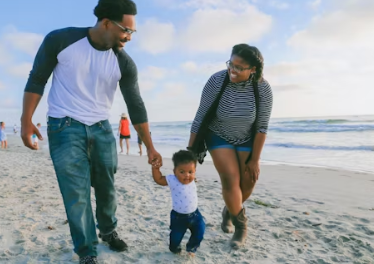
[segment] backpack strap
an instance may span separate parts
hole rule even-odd
[[[219,103],[224,92],[228,84],[230,79],[229,78],[228,72],[226,72],[225,78],[218,94],[216,98],[212,104],[209,108],[203,119],[199,129],[198,131],[194,142],[190,149],[191,150],[199,157],[199,162],[201,165],[206,154],[206,150],[205,137],[211,122],[216,115],[216,112],[219,105]]]
[[[259,111],[259,95],[258,82],[253,82],[253,84],[255,99],[256,113],[255,122],[253,123],[252,132],[251,138],[252,138],[254,144],[255,137],[257,133],[257,127]],[[252,155],[253,149],[252,147],[252,150],[249,155],[245,162],[246,165],[250,160]]]

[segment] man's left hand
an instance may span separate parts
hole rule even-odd
[[[148,159],[148,163],[155,167],[161,167],[162,165],[162,158],[160,154],[153,148],[151,149],[147,149]]]

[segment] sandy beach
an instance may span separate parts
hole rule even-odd
[[[246,246],[236,251],[230,249],[229,242],[231,234],[225,234],[220,230],[221,211],[223,204],[219,179],[211,162],[207,162],[197,168],[199,208],[205,219],[207,226],[205,238],[195,258],[188,257],[185,252],[181,256],[171,254],[168,249],[169,215],[171,208],[171,197],[167,187],[157,186],[153,181],[146,157],[120,155],[118,172],[116,175],[118,232],[129,245],[129,251],[124,253],[111,252],[102,242],[98,247],[100,263],[291,263],[360,263],[364,264],[374,263],[374,174],[326,168],[282,165],[263,165],[259,181],[254,193],[245,204],[249,218],[249,230]],[[62,200],[53,168],[48,152],[44,150],[32,151],[24,148],[19,137],[9,136],[9,150],[0,150],[0,263],[78,263],[78,256],[73,253],[73,248]],[[167,174],[172,172],[172,161],[165,158],[162,172]],[[184,249],[189,235],[188,231],[182,243]],[[92,201],[94,206],[95,199],[92,193]]]

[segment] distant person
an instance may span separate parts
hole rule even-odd
[[[181,150],[173,155],[174,171],[173,169],[174,174],[166,176],[163,176],[159,168],[154,166],[152,169],[153,178],[156,183],[162,186],[169,186],[172,198],[172,204],[173,208],[170,217],[171,221],[170,225],[169,250],[178,255],[181,251],[181,242],[188,228],[191,233],[186,249],[189,254],[193,256],[203,239],[205,230],[205,223],[201,214],[198,208],[198,200],[196,186],[194,180],[195,176],[197,159],[193,153],[185,150]]]
[[[142,155],[142,140],[140,136],[138,135],[140,134],[137,134],[137,138],[139,150],[138,154],[139,153],[141,157]],[[150,134],[151,136],[151,131]]]
[[[125,251],[128,247],[117,232],[115,176],[118,166],[117,144],[109,120],[110,113],[118,84],[126,104],[128,112],[135,129],[141,136],[147,149],[148,163],[157,166],[162,165],[162,157],[155,149],[149,134],[149,127],[146,109],[139,90],[137,66],[124,49],[136,31],[136,20],[137,8],[132,0],[99,0],[93,12],[97,19],[93,27],[69,27],[55,30],[47,34],[38,50],[29,78],[24,91],[23,110],[21,121],[21,133],[24,144],[29,148],[35,150],[30,137],[35,133],[41,141],[42,136],[32,121],[32,116],[40,101],[47,82],[53,72],[53,77],[48,99],[48,126],[47,130],[50,153],[62,196],[75,252],[80,257],[80,264],[90,264],[97,263],[98,230],[100,239],[113,251]],[[91,186],[96,197],[96,213],[93,213],[91,202]],[[122,226],[131,224],[121,222]]]
[[[32,137],[33,147],[34,145],[35,149],[39,149],[38,138],[36,134],[33,134]],[[40,131],[41,125],[42,124],[38,123],[37,126],[38,131]]]
[[[221,227],[224,232],[229,233],[234,232],[233,224],[236,228],[230,244],[235,249],[243,245],[247,235],[247,218],[243,204],[252,193],[260,173],[260,157],[265,142],[273,101],[272,90],[269,84],[263,77],[263,71],[264,63],[262,55],[257,48],[246,44],[238,44],[233,47],[230,59],[226,62],[227,68],[212,75],[203,89],[200,104],[191,128],[189,147],[197,155],[200,163],[205,154],[205,145],[209,151],[221,180],[223,199],[226,205],[223,209]]]
[[[15,124],[13,128],[14,135],[15,134],[17,134],[18,130],[17,129],[17,125]]]
[[[128,119],[127,114],[123,113],[122,113],[120,121],[118,130],[120,139],[119,140],[121,150],[120,153],[123,153],[123,139],[125,139],[126,143],[127,152],[126,153],[128,156],[129,152],[130,144],[129,139],[131,138],[130,129],[130,123]]]
[[[8,146],[7,137],[5,130],[5,122],[0,122],[0,134],[1,148],[3,149],[7,149]]]

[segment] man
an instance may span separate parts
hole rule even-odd
[[[35,149],[31,142],[31,135],[35,134],[42,140],[40,133],[32,123],[32,116],[43,94],[45,84],[53,71],[52,84],[48,99],[48,136],[50,152],[63,200],[74,245],[74,251],[80,256],[80,263],[97,263],[97,247],[98,242],[90,199],[91,186],[95,189],[97,226],[100,232],[99,237],[108,244],[112,250],[121,251],[128,249],[126,243],[119,238],[115,229],[117,225],[116,213],[116,197],[113,178],[117,168],[117,157],[116,142],[108,119],[118,81],[132,122],[147,147],[148,162],[156,167],[162,164],[162,158],[154,147],[150,136],[146,110],[139,91],[136,66],[128,54],[122,49],[136,30],[135,25],[136,5],[130,0],[100,0],[94,10],[97,22],[93,28],[66,28],[53,31],[46,36],[37,53],[25,90],[22,117],[22,140],[29,149]]]

